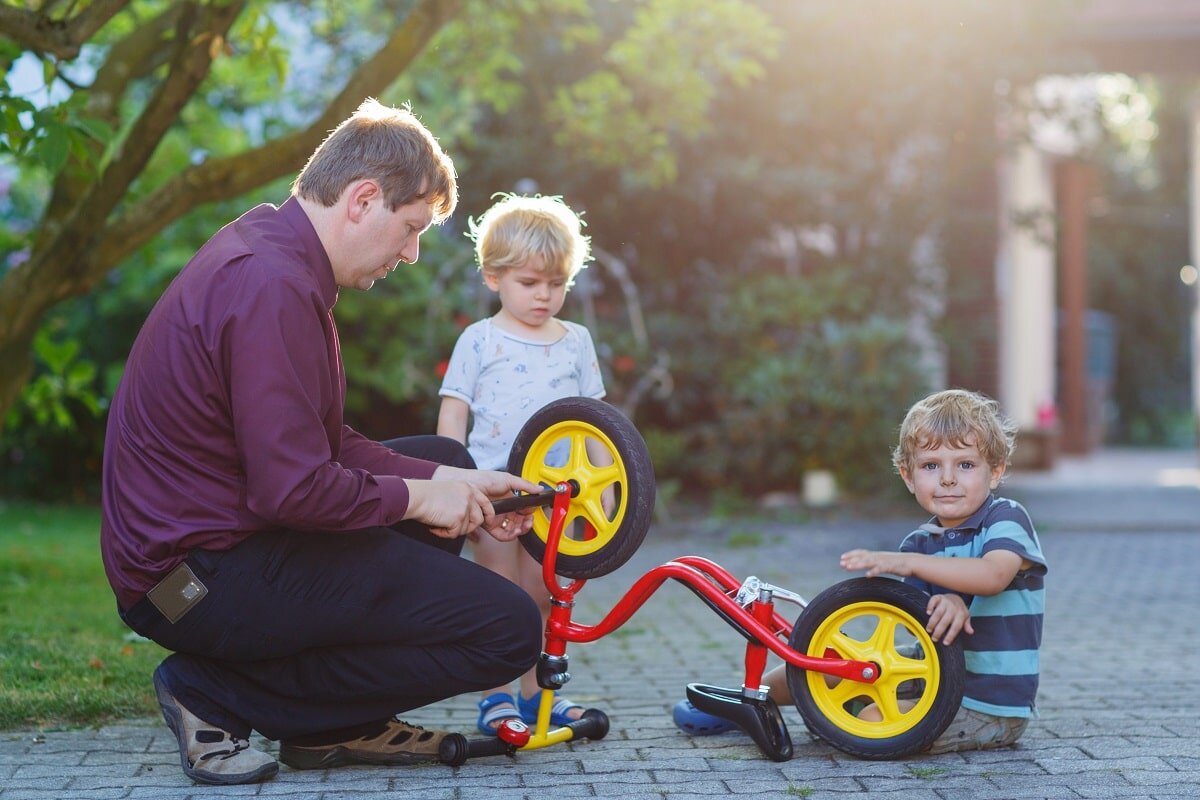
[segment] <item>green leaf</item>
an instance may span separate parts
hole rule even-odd
[[[44,135],[35,145],[34,150],[37,157],[46,167],[50,173],[57,174],[62,168],[68,158],[70,143],[67,128],[59,123],[47,128]]]

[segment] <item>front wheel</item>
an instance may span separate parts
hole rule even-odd
[[[556,557],[556,573],[571,579],[588,579],[606,575],[623,565],[634,553],[646,536],[654,507],[656,488],[652,465],[646,445],[633,423],[616,407],[593,398],[573,397],[555,400],[533,414],[519,432],[510,453],[508,471],[547,488],[566,482],[574,487]],[[539,564],[544,560],[550,525],[549,509],[535,510],[532,530],[521,537],[522,545]]]
[[[961,704],[965,677],[964,659],[959,641],[949,646],[934,641],[926,631],[928,595],[895,579],[856,578],[832,586],[815,597],[796,621],[789,643],[792,648],[813,657],[847,658],[876,664],[880,677],[872,684],[839,679],[787,665],[787,679],[795,704],[810,731],[839,750],[867,759],[901,758],[928,748],[949,725]]]

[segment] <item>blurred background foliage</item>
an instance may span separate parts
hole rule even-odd
[[[993,132],[998,94],[1064,66],[1054,44],[1070,1],[912,0],[906,3],[772,0],[470,0],[444,3],[449,15],[429,44],[380,96],[387,103],[409,102],[456,160],[462,195],[457,215],[423,239],[420,264],[394,273],[369,293],[343,291],[336,310],[350,387],[347,421],[377,438],[434,429],[440,369],[462,327],[493,309],[476,272],[464,230],[500,190],[557,194],[582,213],[600,256],[570,295],[563,315],[593,325],[612,401],[630,412],[649,442],[661,483],[682,492],[797,490],[804,469],[826,468],[858,496],[896,487],[888,455],[898,421],[912,400],[934,387],[913,340],[912,317],[936,294],[951,304],[981,291],[967,267],[981,248],[994,248],[995,217],[962,200],[983,186],[999,155]],[[95,497],[106,407],[142,319],[168,282],[212,232],[255,203],[284,200],[291,176],[192,209],[118,263],[90,290],[48,309],[33,341],[34,367],[0,428],[0,495],[87,499]],[[440,5],[396,0],[249,0],[221,44],[211,71],[159,144],[124,202],[133,203],[192,165],[271,142],[311,122],[413,7]],[[1093,303],[1121,321],[1115,438],[1140,444],[1169,442],[1187,405],[1186,306],[1165,309],[1155,299],[1186,256],[1186,169],[1155,159],[1187,157],[1185,148],[1158,146],[1185,134],[1184,89],[1134,83],[1132,92],[1153,98],[1163,134],[1132,164],[1129,143],[1111,137],[1104,183],[1112,214],[1093,239]],[[6,78],[0,88],[0,281],[30,256],[55,178],[101,169],[153,88],[152,71],[125,96],[117,126],[106,127],[87,116],[90,80],[123,37],[172,3],[131,1],[70,60],[7,47],[0,55]],[[990,331],[983,326],[946,327],[933,326],[953,359]],[[32,93],[17,80],[33,67],[39,77]],[[1150,353],[1167,353],[1166,368],[1155,371]]]

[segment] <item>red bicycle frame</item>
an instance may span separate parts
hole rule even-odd
[[[575,580],[566,586],[559,585],[555,570],[558,548],[563,532],[571,498],[570,486],[564,483],[557,486],[552,508],[543,564],[543,579],[552,599],[546,631],[545,653],[553,657],[565,656],[567,642],[591,642],[613,632],[629,619],[667,579],[676,579],[698,593],[731,622],[751,635],[746,646],[744,687],[756,688],[761,685],[768,648],[792,666],[862,683],[874,683],[880,672],[874,663],[831,657],[815,657],[796,651],[779,637],[789,636],[793,625],[776,612],[769,592],[754,599],[744,608],[731,597],[741,585],[733,576],[712,561],[696,556],[679,557],[652,569],[637,581],[602,620],[594,625],[583,625],[570,620],[575,597],[586,580]]]

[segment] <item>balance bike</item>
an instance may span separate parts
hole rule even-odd
[[[946,729],[961,703],[965,671],[961,646],[935,642],[925,629],[927,594],[894,579],[854,578],[827,588],[808,603],[799,595],[751,576],[741,581],[710,560],[696,556],[680,556],[643,574],[600,622],[589,626],[571,620],[576,596],[588,579],[604,576],[622,566],[641,544],[649,528],[655,495],[654,471],[644,442],[632,423],[614,406],[588,398],[566,398],[552,402],[534,414],[518,434],[508,464],[509,471],[546,488],[541,492],[496,501],[496,513],[534,507],[534,526],[519,541],[541,565],[552,603],[537,673],[541,694],[538,717],[532,729],[518,720],[503,720],[495,738],[469,740],[457,733],[445,738],[439,760],[455,766],[469,758],[536,749],[579,738],[601,740],[609,730],[609,718],[599,709],[588,709],[578,721],[552,729],[549,723],[555,694],[570,678],[566,645],[596,640],[618,629],[670,578],[681,582],[746,639],[744,679],[739,689],[692,683],[685,689],[695,707],[731,721],[750,736],[769,759],[786,762],[793,754],[793,744],[779,709],[761,682],[769,650],[784,660],[793,701],[808,731],[839,750],[866,759],[900,758],[924,749]],[[794,603],[802,609],[793,625],[775,609],[775,600]],[[858,716],[866,706],[874,706],[878,722]],[[561,586],[557,575],[572,581]]]

